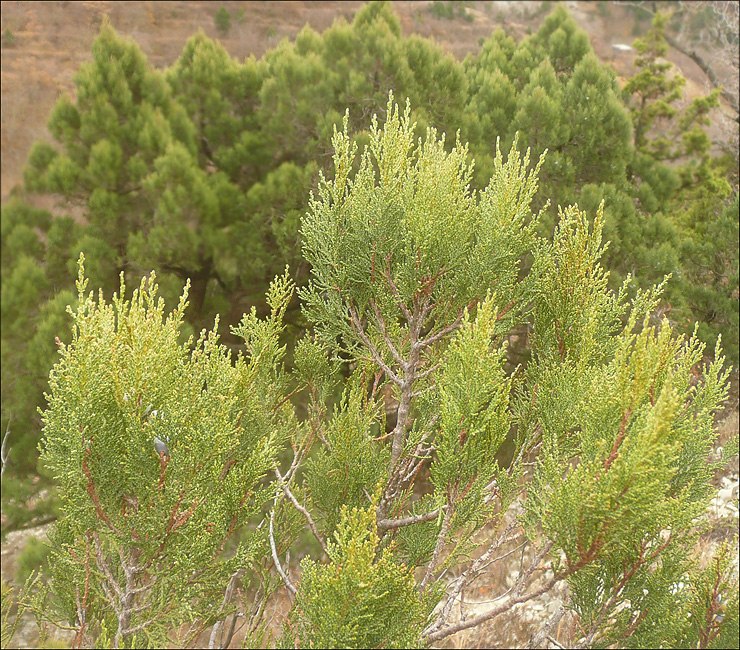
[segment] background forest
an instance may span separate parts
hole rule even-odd
[[[738,364],[738,196],[737,91],[708,78],[706,94],[686,98],[684,77],[666,58],[671,47],[715,29],[737,58],[737,14],[718,14],[710,2],[688,13],[682,3],[660,3],[666,14],[651,15],[652,6],[635,7],[637,30],[631,72],[620,78],[594,51],[588,37],[563,4],[526,2],[529,22],[539,26],[522,37],[498,27],[464,58],[455,56],[433,39],[405,34],[392,2],[359,6],[350,21],[340,18],[321,33],[307,24],[294,39],[284,39],[259,56],[235,59],[220,40],[198,30],[172,65],[154,65],[138,44],[103,16],[90,59],[75,72],[73,95],[60,97],[47,121],[52,139],[37,140],[23,165],[22,179],[2,205],[2,430],[12,451],[3,476],[3,533],[53,518],[56,506],[52,492],[28,509],[28,498],[50,483],[37,464],[44,394],[60,343],[71,342],[71,319],[65,308],[75,302],[78,254],[84,251],[89,285],[109,295],[118,288],[121,271],[132,287],[154,268],[166,305],[176,305],[185,280],[190,280],[190,305],[186,314],[185,336],[211,327],[218,313],[220,339],[236,351],[244,347],[230,331],[253,306],[260,317],[270,313],[265,294],[271,280],[286,269],[300,288],[308,281],[310,267],[301,255],[300,221],[322,174],[333,176],[332,133],[349,108],[349,132],[361,148],[370,141],[368,126],[372,114],[384,118],[390,90],[401,102],[409,97],[418,137],[430,126],[448,134],[444,145],[451,151],[458,133],[476,167],[470,185],[481,191],[494,173],[497,140],[502,151],[531,149],[534,162],[547,149],[531,208],[543,211],[538,234],[551,238],[558,220],[557,206],[577,205],[592,215],[604,200],[603,238],[610,243],[601,262],[611,273],[608,286],[616,291],[630,274],[633,293],[670,277],[658,309],[678,331],[694,331],[713,351],[719,335],[731,364]],[[496,13],[496,3],[432,3],[419,10],[423,20],[474,23],[479,12]],[[208,30],[224,39],[245,22],[236,2],[222,6]],[[295,298],[285,309],[286,339],[295,340],[308,325]],[[511,333],[510,363],[526,363],[530,355],[527,325]],[[712,125],[723,103],[735,120]],[[16,37],[8,26],[3,36],[3,49],[16,47]],[[628,10],[605,2],[592,4],[604,12]]]

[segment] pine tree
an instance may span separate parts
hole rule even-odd
[[[21,473],[34,471],[36,466],[35,449],[39,441],[40,423],[36,409],[43,404],[43,392],[47,385],[48,371],[55,361],[57,350],[54,337],[69,342],[69,326],[64,310],[74,296],[64,288],[72,277],[65,265],[74,225],[71,219],[53,219],[48,211],[36,209],[16,198],[2,206],[2,316],[0,320],[2,339],[2,430],[8,433],[8,446],[13,449],[12,466]],[[94,280],[100,283],[103,277],[95,273]]]
[[[676,278],[666,297],[670,302],[673,318],[685,331],[691,329],[694,320],[700,321],[699,333],[712,346],[721,332],[725,333],[727,350],[732,360],[737,362],[737,253],[734,244],[738,227],[737,190],[733,192],[729,182],[737,162],[726,155],[719,157],[712,154],[710,141],[705,129],[710,123],[709,110],[719,105],[720,89],[716,88],[706,96],[695,97],[682,111],[676,106],[686,81],[664,58],[669,49],[665,33],[670,14],[658,12],[648,33],[634,44],[640,55],[636,62],[637,73],[626,85],[624,90],[631,104],[635,127],[635,156],[629,168],[634,187],[627,190],[638,199],[638,213],[661,225],[659,231],[636,223],[631,250],[641,252],[642,261],[634,257],[646,283],[654,282],[660,273],[670,270]]]
[[[653,27],[644,38],[638,39],[633,44],[640,55],[634,64],[640,71],[625,84],[624,92],[628,95],[636,95],[637,102],[633,109],[634,123],[634,142],[636,149],[646,149],[648,131],[657,120],[674,117],[678,110],[671,105],[680,98],[686,80],[681,74],[667,75],[674,65],[661,59],[668,51],[668,46],[663,36],[663,30],[668,19],[668,14],[658,14],[654,21]],[[656,148],[660,143],[654,143],[653,148],[658,152]]]

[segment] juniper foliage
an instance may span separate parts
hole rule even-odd
[[[531,206],[543,157],[534,165],[513,146],[506,158],[497,150],[490,184],[481,192],[470,189],[471,165],[460,139],[451,149],[433,128],[416,140],[409,105],[402,113],[390,95],[383,124],[375,118],[360,157],[347,125],[333,134],[335,177],[321,179],[302,224],[303,250],[313,277],[299,295],[312,331],[295,346],[292,376],[283,370],[282,318],[293,287],[285,272],[267,293],[272,314],[263,321],[252,311],[233,332],[245,340],[245,356],[233,360],[212,331],[184,345],[177,339],[186,297],[166,320],[152,277],[126,302],[123,285],[111,305],[87,296],[81,271],[73,338],[51,376],[42,457],[59,481],[65,512],[55,530],[47,617],[75,629],[80,643],[161,646],[175,630],[192,644],[209,627],[212,641],[236,606],[230,604],[235,578],[250,572],[257,580],[247,642],[257,643],[260,616],[278,577],[293,605],[278,645],[305,647],[427,646],[494,619],[557,588],[574,620],[574,646],[654,647],[660,638],[678,646],[709,647],[737,638],[737,537],[722,547],[707,567],[694,554],[717,463],[707,461],[716,435],[713,416],[727,392],[727,373],[719,344],[713,362],[702,368],[704,345],[696,336],[685,338],[654,315],[663,285],[634,293],[628,278],[615,294],[599,261],[604,252],[602,207],[592,220],[575,205],[560,210],[553,241],[540,237]],[[522,565],[511,586],[466,617],[459,604],[490,567],[521,548]],[[517,325],[530,329],[531,362],[513,368],[507,356],[507,339]],[[290,557],[308,547],[301,530],[314,537],[316,550],[298,565]],[[250,522],[241,545],[224,555],[226,541]],[[305,417],[299,423],[291,397],[305,394]]]
[[[188,286],[175,310],[166,316],[152,273],[126,301],[124,281],[111,303],[87,294],[81,256],[72,342],[60,345],[60,358],[50,377],[49,408],[45,411],[41,458],[58,485],[64,515],[51,532],[51,579],[36,605],[42,619],[64,621],[76,631],[76,644],[161,647],[168,643],[168,631],[186,620],[191,627],[180,631],[181,644],[196,639],[201,631],[229,613],[223,604],[223,586],[231,577],[259,564],[262,531],[243,538],[226,560],[222,552],[273,494],[263,478],[274,465],[292,414],[280,401],[286,387],[279,369],[284,349],[276,344],[292,288],[288,278],[276,279],[267,298],[273,312],[264,322],[247,314],[239,328],[248,352],[236,359],[219,343],[215,328],[183,343],[179,339]]]

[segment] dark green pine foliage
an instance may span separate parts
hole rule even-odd
[[[727,155],[717,156],[711,152],[712,145],[706,132],[710,109],[719,105],[719,93],[716,88],[709,95],[697,97],[681,110],[678,106],[686,80],[662,58],[668,51],[664,30],[668,16],[659,12],[646,36],[636,41],[635,46],[640,54],[636,64],[638,71],[624,89],[634,116],[636,154],[628,170],[634,184],[630,193],[637,199],[633,217],[623,220],[623,232],[629,232],[632,241],[623,259],[630,259],[643,287],[655,281],[661,273],[672,272],[674,276],[665,295],[670,307],[669,317],[684,331],[690,332],[698,320],[700,337],[712,346],[723,331],[727,353],[735,363],[738,358],[738,213],[737,188],[732,189],[730,182],[737,169],[737,159]],[[613,269],[625,269],[615,260],[610,260]]]
[[[632,155],[630,117],[620,98],[615,76],[611,70],[598,62],[585,34],[562,6],[558,6],[546,19],[539,31],[518,44],[501,30],[497,30],[483,45],[478,57],[469,56],[464,65],[470,91],[470,99],[465,108],[464,136],[470,139],[471,150],[476,158],[476,184],[482,187],[490,176],[496,137],[501,138],[502,147],[508,149],[518,131],[521,143],[538,155],[547,149],[548,155],[540,174],[540,189],[535,202],[541,208],[549,198],[551,205],[564,205],[577,201],[583,184],[623,181],[626,166]],[[551,231],[556,216],[553,208],[543,223],[543,230]]]
[[[259,279],[257,283],[262,290],[267,262],[265,248],[274,253],[262,236],[263,225],[245,194],[265,174],[270,158],[269,140],[260,136],[256,113],[259,91],[263,81],[263,66],[251,57],[242,64],[231,58],[220,44],[209,39],[201,32],[188,41],[180,58],[166,73],[167,80],[195,128],[196,157],[191,161],[182,150],[172,152],[149,179],[152,194],[158,197],[163,213],[157,214],[149,233],[141,232],[137,257],[141,262],[148,257],[162,260],[163,266],[177,269],[181,278],[190,277],[203,293],[209,283],[215,281],[220,289],[232,292]],[[184,240],[166,247],[166,241],[178,241],[178,229]],[[204,305],[195,303],[196,310],[203,311]],[[288,190],[286,195],[293,196],[296,192]]]
[[[73,273],[67,266],[71,245],[77,234],[76,223],[69,217],[53,218],[48,211],[32,208],[16,198],[2,206],[2,309],[0,323],[2,338],[2,430],[10,431],[6,447],[12,448],[12,465],[19,473],[35,471],[36,461],[35,449],[41,424],[36,408],[43,406],[43,392],[47,385],[48,368],[54,363],[58,352],[55,337],[67,343],[70,337],[69,320],[64,312],[74,296],[68,288],[73,280]]]
[[[634,63],[639,72],[626,83],[624,90],[627,97],[633,96],[632,110],[634,125],[634,144],[637,149],[645,152],[649,151],[658,159],[670,157],[670,151],[665,148],[668,144],[663,138],[649,138],[648,134],[652,126],[658,121],[674,117],[679,111],[672,103],[681,98],[686,79],[681,74],[669,74],[674,65],[662,58],[668,53],[669,47],[663,35],[663,30],[669,18],[669,14],[659,13],[653,21],[653,26],[644,37],[636,40],[634,46],[639,55]]]
[[[143,186],[144,179],[151,173],[154,161],[165,153],[173,140],[178,140],[192,152],[194,148],[193,130],[184,112],[172,99],[172,92],[162,73],[152,69],[138,46],[130,40],[119,37],[107,23],[93,43],[93,61],[81,67],[75,78],[76,99],[62,98],[53,110],[48,127],[62,149],[61,153],[46,143],[37,143],[32,150],[24,177],[27,188],[44,190],[60,194],[71,203],[82,206],[89,224],[88,235],[102,240],[110,251],[110,258],[106,262],[115,277],[126,261],[125,253],[130,233],[141,228],[149,209]]]

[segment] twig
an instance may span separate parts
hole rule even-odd
[[[530,649],[538,648],[542,642],[546,639],[555,644],[559,648],[563,647],[550,637],[551,630],[558,624],[565,614],[567,610],[564,604],[562,604],[557,611],[536,634],[532,635],[526,648]]]
[[[92,475],[87,463],[87,456],[91,454],[90,448],[86,446],[83,455],[83,462],[82,464],[83,470],[88,480],[86,487],[86,489],[92,500],[98,515],[118,536],[123,536],[123,534],[110,520],[103,510],[96,492]]]
[[[223,611],[231,598],[236,580],[241,570],[241,569],[233,573],[225,590],[223,599],[218,611],[219,613]],[[214,624],[209,640],[209,649],[214,649],[216,642],[216,637],[224,621],[220,620]],[[228,642],[219,647],[228,648]],[[234,626],[232,623],[232,631]],[[237,620],[235,616],[234,621]]]
[[[446,511],[444,516],[431,561],[430,561],[423,579],[420,585],[420,590],[423,591],[431,579],[438,565],[440,556],[445,543],[445,539],[449,530],[454,509],[450,507]]]
[[[462,321],[462,314],[459,314],[455,321],[446,327],[440,330],[436,333],[424,339],[418,341],[419,348],[427,347],[441,339],[445,336],[459,329]]]
[[[240,615],[240,612],[235,612],[232,616],[232,620],[231,625],[225,639],[220,647],[223,650],[227,649],[230,645],[235,633],[236,629],[236,622]]]
[[[439,515],[440,509],[438,508],[430,512],[409,516],[397,519],[382,519],[377,522],[378,532],[382,531],[400,528],[418,523],[421,523],[436,519]],[[449,507],[445,505],[446,506],[442,506],[442,510],[446,510]]]
[[[573,571],[569,570],[562,574],[555,576],[543,586],[525,596],[521,594],[523,583],[536,571],[539,564],[553,546],[552,542],[548,541],[540,550],[534,559],[530,568],[522,574],[516,584],[504,594],[490,602],[499,601],[513,590],[514,594],[504,602],[485,613],[468,620],[462,620],[450,625],[446,624],[453,604],[465,587],[470,584],[485,566],[491,563],[490,556],[505,543],[516,540],[520,535],[509,536],[510,532],[516,527],[516,522],[512,522],[507,528],[502,537],[495,541],[479,559],[475,561],[471,567],[459,577],[452,592],[443,607],[438,621],[423,632],[422,639],[425,645],[429,645],[459,631],[473,627],[493,618],[517,605],[543,594]]]
[[[403,367],[406,363],[393,344],[393,343],[387,333],[384,319],[377,304],[371,299],[369,304],[373,310],[377,324],[382,335],[385,343],[397,363]]]
[[[2,462],[2,468],[0,471],[0,479],[4,475],[4,471],[10,454],[11,448],[8,448],[6,453],[6,444],[10,431],[10,419],[9,421],[3,439],[1,448],[0,449],[0,458]]]
[[[296,588],[284,571],[278,557],[274,537],[274,517],[275,511],[273,507],[270,515],[269,534],[270,544],[272,556],[274,562],[277,570],[284,583],[293,596],[297,596],[297,590]]]
[[[451,611],[452,606],[464,589],[472,583],[484,568],[491,564],[490,558],[492,554],[504,545],[519,538],[520,534],[510,535],[516,526],[516,521],[510,523],[500,537],[494,540],[486,551],[465,571],[459,576],[443,608],[437,621],[425,631],[427,633],[435,631],[444,625]]]
[[[651,564],[664,549],[669,545],[672,540],[672,536],[670,533],[665,542],[659,545],[655,551],[646,558],[644,554],[647,548],[647,543],[643,542],[641,546],[639,555],[632,567],[623,570],[622,578],[614,591],[608,600],[603,605],[600,613],[591,625],[590,633],[586,634],[584,630],[585,638],[579,643],[575,647],[579,648],[591,646],[595,637],[599,630],[601,624],[611,610],[617,603],[625,586],[639,568],[646,564]]]
[[[565,647],[557,642],[556,640],[551,637],[553,636],[547,635],[547,640],[554,645],[559,649],[564,649]]]
[[[438,363],[423,371],[416,374],[416,379],[421,379],[431,374],[440,368],[441,363]]]
[[[399,386],[402,386],[403,382],[390,368],[384,361],[365,332],[355,309],[350,304],[349,311],[353,328],[361,340],[371,353],[375,362],[377,363],[390,379]]]
[[[321,545],[322,549],[326,552],[326,545],[319,532],[312,517],[306,508],[299,503],[291,491],[277,468],[274,469],[274,470],[283,493],[289,498],[293,505],[306,519],[312,532]]]
[[[390,253],[386,259],[386,268],[384,273],[382,274],[391,291],[392,295],[396,298],[396,302],[404,316],[409,322],[412,320],[412,316],[405,303],[401,298],[400,293],[395,283],[391,277],[390,270],[390,261],[391,255]]]
[[[423,640],[425,645],[430,645],[460,631],[474,627],[492,619],[517,605],[525,603],[547,592],[556,584],[566,577],[567,572],[564,574],[555,576],[539,588],[525,595],[511,596],[507,601],[485,613],[481,614],[470,619],[449,625],[442,629],[425,636]]]

